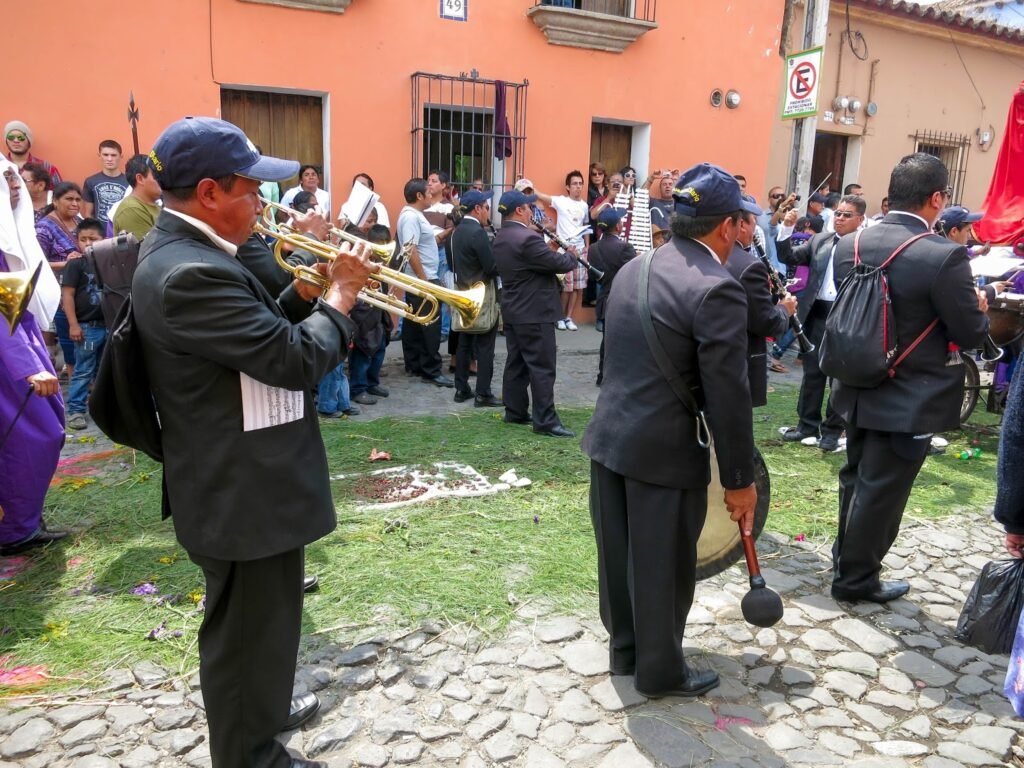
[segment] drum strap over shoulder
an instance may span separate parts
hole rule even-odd
[[[682,379],[681,375],[675,368],[657,336],[653,323],[649,300],[649,284],[652,259],[659,248],[647,251],[642,258],[638,283],[638,304],[640,321],[645,340],[662,373],[670,387],[687,410],[696,419],[696,436],[698,444],[705,449],[711,445],[711,437],[704,413]]]

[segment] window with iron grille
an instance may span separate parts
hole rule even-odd
[[[460,193],[476,179],[482,179],[486,189],[509,190],[522,175],[525,164],[525,133],[527,80],[520,83],[478,78],[475,70],[469,75],[452,76],[417,72],[412,77],[412,175],[425,177],[434,170],[447,171]]]
[[[600,13],[653,22],[655,21],[657,0],[535,0],[535,5],[559,7],[596,13]]]
[[[960,205],[963,193],[969,152],[971,142],[969,136],[961,134],[921,131],[914,133],[915,152],[921,152],[935,156],[941,160],[949,172],[949,185],[952,191],[951,204]]]

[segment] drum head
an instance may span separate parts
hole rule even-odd
[[[731,520],[724,502],[724,490],[719,479],[717,458],[712,445],[711,454],[711,481],[708,487],[708,503],[706,519],[698,542],[696,578],[703,581],[726,570],[745,556],[737,523]],[[753,536],[756,541],[762,531],[767,519],[770,502],[770,480],[766,465],[759,451],[755,447],[754,466],[755,485],[757,492]]]

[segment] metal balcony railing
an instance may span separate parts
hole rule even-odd
[[[559,7],[572,10],[599,13],[650,22],[656,22],[656,10],[657,0],[536,0],[534,6]]]

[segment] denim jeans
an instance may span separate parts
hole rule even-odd
[[[437,280],[443,287],[452,288],[454,285],[454,275],[448,267],[445,248],[439,248],[440,254]],[[446,304],[442,303],[441,308],[441,334],[442,340],[450,335],[451,322],[451,308]]]
[[[61,348],[65,364],[73,367],[76,363],[75,353],[76,343],[70,339],[69,332],[69,322],[63,308],[58,307],[54,317],[54,324],[58,342]]]
[[[371,387],[380,386],[379,374],[385,357],[386,343],[383,341],[375,354],[369,357],[355,346],[350,352],[348,364],[348,372],[350,380],[350,395],[355,396],[364,392]]]
[[[349,389],[349,382],[344,370],[344,362],[323,377],[319,385],[317,409],[320,414],[332,414],[338,411],[345,411],[351,408]]]
[[[69,388],[67,411],[69,415],[85,413],[90,386],[95,378],[99,360],[106,340],[106,328],[101,324],[95,326],[87,323],[82,325],[83,341],[75,342],[74,372]]]

